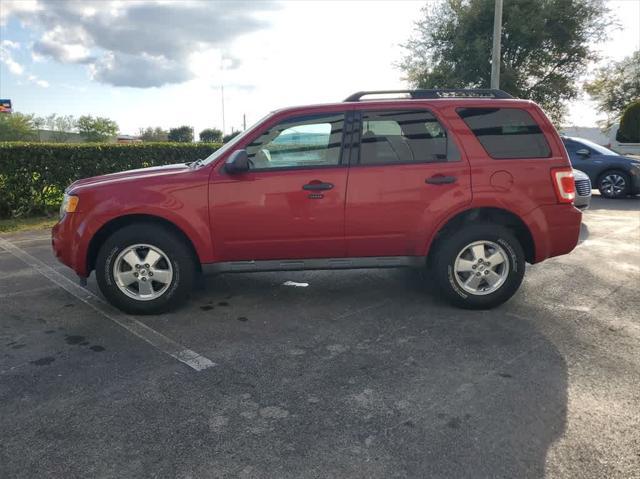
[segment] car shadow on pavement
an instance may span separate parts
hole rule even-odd
[[[207,278],[207,291],[198,291],[184,309],[166,315],[145,318],[145,322],[215,360],[217,367],[196,373],[151,353],[132,338],[123,342],[120,333],[108,337],[109,324],[90,321],[82,307],[66,308],[69,300],[52,295],[47,304],[75,314],[73,333],[100,337],[112,355],[82,353],[46,366],[27,366],[3,377],[5,411],[0,424],[8,434],[3,454],[9,477],[49,476],[54,471],[67,477],[83,476],[90,469],[95,476],[168,477],[267,477],[290,478],[321,477],[543,477],[548,450],[565,430],[567,403],[567,367],[561,353],[538,327],[539,321],[562,321],[522,301],[484,313],[451,308],[439,299],[428,277],[411,270],[365,270],[357,271],[233,274]],[[34,302],[14,303],[12,314],[20,325],[41,306]],[[288,279],[308,287],[284,286]]]
[[[578,240],[578,244],[582,243],[588,239],[590,235],[590,231],[589,230],[588,225],[583,222],[580,226],[580,231]]]
[[[229,297],[229,309],[237,305],[250,320],[216,328],[217,340],[232,352],[224,360],[239,373],[235,380],[251,387],[252,399],[262,405],[277,404],[293,419],[270,425],[270,432],[257,437],[228,435],[224,441],[246,462],[260,449],[259,456],[277,458],[281,477],[308,477],[314,471],[325,477],[543,477],[548,448],[564,432],[567,407],[567,367],[561,354],[523,310],[513,316],[506,307],[490,311],[465,311],[451,308],[439,299],[432,283],[419,272],[410,270],[354,272],[235,274],[211,278],[208,290],[223,290],[226,297],[241,290],[241,298]],[[243,416],[242,401],[221,413],[230,418]],[[284,278],[311,284],[308,288],[283,288]],[[292,449],[288,452],[271,445],[285,444]],[[277,471],[268,468],[260,472],[268,477]]]

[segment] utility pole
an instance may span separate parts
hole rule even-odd
[[[491,89],[499,89],[500,79],[501,46],[502,13],[503,0],[495,0],[495,2],[493,36],[492,58],[491,69]]]
[[[225,133],[225,117],[224,94],[224,57],[221,56],[220,68],[221,88],[221,96],[222,118],[222,128],[223,136]]]
[[[222,130],[224,136],[225,130],[225,115],[224,96],[224,87],[225,86],[221,85],[221,96],[222,116]]]
[[[243,114],[243,131],[247,130],[246,129],[246,114]]]

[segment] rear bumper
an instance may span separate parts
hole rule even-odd
[[[582,217],[582,212],[571,204],[558,204],[538,207],[523,218],[528,225],[534,241],[535,249],[535,264],[548,258],[569,253],[574,249],[578,242]]]

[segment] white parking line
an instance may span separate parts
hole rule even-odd
[[[70,280],[41,261],[7,240],[0,237],[0,247],[13,255],[37,271],[52,282],[92,308],[106,318],[112,321],[153,346],[157,349],[198,371],[217,366],[211,360],[165,336],[132,317],[123,313],[109,305],[93,293]]]
[[[50,286],[40,287],[31,289],[7,293],[0,293],[0,299],[18,296],[31,294],[38,293],[51,290],[56,288],[55,284]]]
[[[47,242],[51,241],[51,235],[49,234],[45,236],[41,236],[27,237],[22,239],[16,240],[11,241],[14,245],[23,244],[34,242],[38,242],[42,241],[43,242]]]

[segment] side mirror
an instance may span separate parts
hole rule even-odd
[[[579,149],[581,150],[577,150],[576,153],[581,156],[586,157],[590,156],[590,153],[588,149]]]
[[[241,149],[233,152],[228,158],[225,163],[225,171],[230,174],[234,174],[243,173],[249,171],[250,167],[249,158],[246,149]]]

